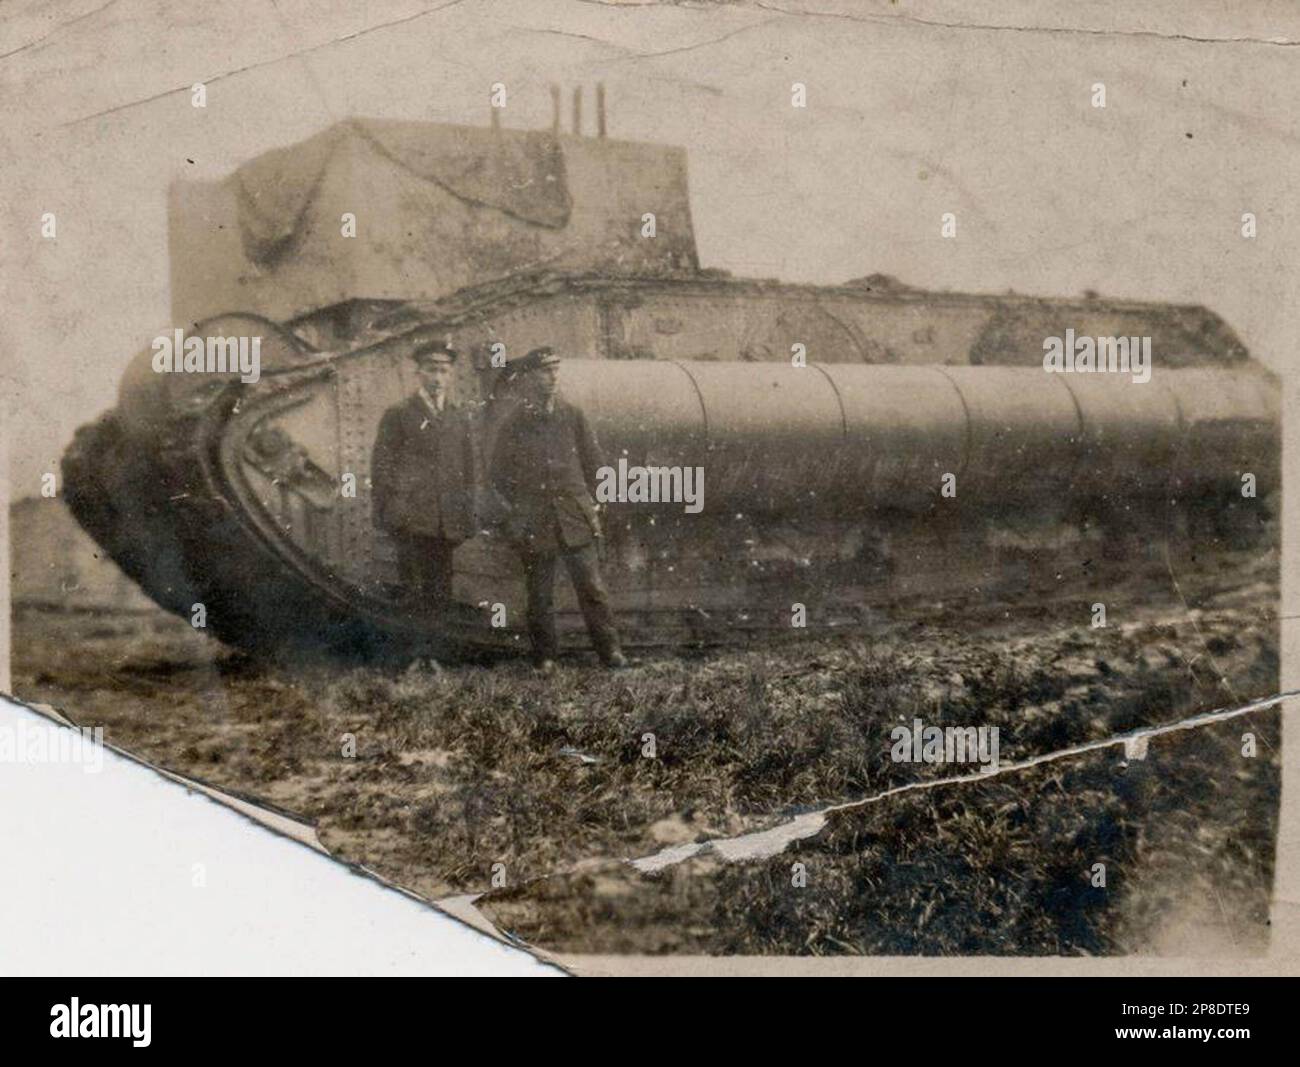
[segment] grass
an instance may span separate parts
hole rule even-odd
[[[503,924],[548,947],[579,951],[1108,953],[1164,945],[1191,900],[1210,909],[1206,921],[1234,948],[1258,950],[1267,914],[1280,776],[1277,714],[1252,716],[1261,755],[1243,761],[1237,725],[1154,742],[1148,762],[1119,768],[1115,752],[1086,756],[991,782],[911,794],[839,816],[819,835],[764,863],[728,866],[706,858],[645,879],[618,865],[557,875],[581,860],[641,856],[682,841],[748,832],[808,810],[953,769],[891,762],[889,732],[896,723],[999,727],[1003,763],[1269,693],[1277,688],[1275,585],[1243,572],[1225,576],[1223,597],[1204,596],[1195,615],[1159,595],[1136,599],[1125,623],[1089,630],[1085,604],[1023,614],[903,613],[874,632],[765,648],[648,657],[633,670],[612,675],[569,663],[547,680],[518,665],[414,668],[400,673],[317,664],[291,668],[255,664],[165,616],[91,616],[27,610],[15,619],[15,668],[17,694],[57,704],[125,747],[170,768],[279,804],[314,822],[330,850],[429,896],[487,889],[493,864],[504,863],[510,888],[486,903]],[[1109,887],[1096,891],[1085,874],[1095,861],[1108,864]],[[794,891],[789,868],[797,860],[808,863],[809,885]],[[655,758],[642,755],[648,733],[654,736]]]

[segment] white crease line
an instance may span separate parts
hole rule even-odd
[[[1191,716],[1175,723],[1144,728],[1081,744],[970,774],[908,783],[862,799],[832,805],[814,812],[802,814],[777,826],[743,835],[672,847],[650,856],[624,861],[642,873],[654,873],[709,851],[715,852],[726,862],[762,860],[780,853],[793,842],[813,836],[825,827],[829,814],[860,808],[909,791],[932,789],[948,785],[986,781],[995,777],[1066,758],[1115,746],[1124,746],[1126,752],[1143,751],[1148,738],[1193,729],[1211,723],[1225,721],[1259,711],[1300,695],[1300,690],[1293,690],[1235,708],[1219,709]]]

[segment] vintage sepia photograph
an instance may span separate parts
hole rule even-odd
[[[1294,973],[1294,915],[1277,911],[1295,839],[1282,788],[1297,687],[1285,652],[1289,559],[1283,538],[1284,418],[1297,335],[1298,16],[1286,6],[885,3],[287,2],[196,8],[174,0],[13,5],[7,32],[5,201],[8,695],[38,715],[4,742],[0,765],[84,758],[54,735],[120,753],[301,838],[339,863],[573,974],[898,973],[942,959],[941,974],[1087,958],[1112,972],[1163,959],[1166,973]]]

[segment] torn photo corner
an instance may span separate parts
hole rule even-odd
[[[126,32],[144,4],[123,0],[48,36],[11,15],[10,75],[26,96],[5,118],[27,147],[0,164],[15,238],[4,251],[26,294],[7,322],[5,452],[0,688],[47,717],[0,730],[0,774],[75,765],[93,785],[106,754],[125,755],[358,872],[571,973],[935,973],[1131,973],[1297,972],[1297,879],[1297,655],[1292,446],[1297,220],[1285,208],[1300,146],[1277,118],[1300,83],[1289,48],[1300,32],[1252,5],[1220,14],[1042,3],[1027,24],[990,5],[934,3],[923,20],[883,3],[799,5],[449,5],[405,18],[230,6],[219,51],[171,0],[152,5],[157,31]]]
[[[10,877],[5,887],[3,971],[35,977],[69,975],[128,977],[159,975],[233,976],[318,974],[331,976],[558,975],[563,971],[518,949],[481,922],[475,926],[462,911],[428,903],[355,866],[339,863],[319,846],[311,826],[275,807],[164,770],[98,741],[93,759],[76,759],[77,727],[49,707],[20,705],[0,698],[0,735],[25,741],[24,759],[6,764],[6,796],[22,795],[24,805],[5,804],[0,829],[10,856],[39,855],[39,875]],[[40,745],[67,746],[73,758],[38,758]]]

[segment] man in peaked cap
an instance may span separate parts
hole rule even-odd
[[[490,483],[510,507],[505,532],[521,553],[527,592],[527,623],[536,665],[545,672],[553,670],[557,646],[553,607],[556,563],[562,558],[569,573],[595,650],[605,665],[618,668],[626,664],[600,571],[596,542],[602,534],[594,498],[597,472],[604,462],[598,443],[582,410],[558,396],[560,357],[549,348],[538,348],[506,367],[507,378],[523,386],[523,401],[499,428],[490,468]]]
[[[482,465],[473,418],[452,396],[452,371],[458,354],[445,344],[424,341],[411,352],[420,386],[412,396],[388,409],[381,419],[372,456],[372,488],[375,521],[395,542],[400,580],[407,598],[428,608],[437,608],[451,601],[454,547],[475,534],[477,526],[475,504],[482,479]]]

